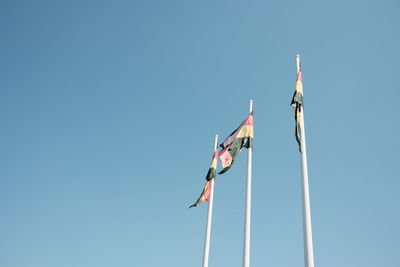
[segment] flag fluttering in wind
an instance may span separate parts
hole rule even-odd
[[[217,176],[216,175],[217,159],[218,151],[216,150],[214,150],[212,161],[209,169],[206,176],[206,180],[207,180],[204,188],[200,196],[196,202],[188,208],[190,208],[195,207],[205,201],[208,202],[210,197],[211,181],[213,179]]]
[[[248,148],[252,147],[253,143],[253,111],[249,115],[238,128],[231,133],[220,146],[222,149],[219,153],[219,157],[222,164],[223,169],[219,173],[220,175],[224,173],[231,168],[234,161],[240,152],[244,148]]]
[[[217,159],[218,153],[217,148],[216,150],[215,148],[213,155],[210,167],[208,171],[206,176],[206,180],[209,181],[212,179],[216,178]]]
[[[302,152],[301,137],[301,128],[303,127],[301,118],[302,116],[303,96],[302,75],[301,69],[298,73],[297,78],[295,90],[291,103],[291,106],[294,108],[295,112],[295,119],[296,123],[295,132],[296,139],[298,143],[299,147],[299,151]]]
[[[197,203],[192,204],[189,208],[195,207],[199,205],[200,204],[205,201],[208,202],[209,200],[210,194],[210,190],[211,182],[207,180],[204,188],[200,196],[196,202]]]

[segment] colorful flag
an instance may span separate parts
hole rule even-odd
[[[208,202],[210,197],[210,193],[211,181],[206,181],[205,187],[204,188],[200,196],[196,202],[190,206],[188,207],[190,208],[198,206],[200,204],[205,201]]]
[[[294,108],[295,112],[295,119],[296,123],[295,132],[296,139],[298,143],[299,147],[299,151],[302,152],[301,139],[301,128],[303,127],[302,122],[302,116],[303,96],[302,78],[302,74],[301,69],[298,73],[296,83],[295,91],[291,102],[291,106]]]
[[[207,173],[206,178],[207,181],[205,186],[200,196],[196,202],[188,208],[190,208],[195,207],[200,204],[200,203],[205,201],[208,202],[209,200],[210,194],[211,180],[215,178],[216,177],[217,159],[218,151],[216,150],[214,150],[212,161],[209,169]]]
[[[253,143],[253,112],[251,112],[244,122],[226,138],[224,142],[219,146],[223,149],[219,152],[219,156],[223,169],[217,174],[222,174],[226,172],[226,171],[230,169],[234,161],[240,152],[244,148],[248,148],[252,147]]]
[[[214,178],[216,178],[217,159],[218,152],[217,149],[215,149],[213,155],[211,164],[206,176],[206,180],[209,181]]]

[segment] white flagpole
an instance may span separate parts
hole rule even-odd
[[[210,240],[211,230],[212,215],[213,205],[214,184],[214,177],[210,182],[210,194],[208,204],[208,211],[207,222],[205,240],[204,250],[203,261],[203,267],[208,267],[209,257]],[[215,135],[214,144],[214,152],[216,148],[217,150],[218,139],[218,135]]]
[[[246,194],[245,217],[245,228],[244,239],[243,260],[243,267],[249,267],[250,265],[250,238],[251,210],[251,195],[252,173],[252,147],[248,147],[248,160],[246,188]],[[249,102],[249,112],[251,113],[253,110],[253,102],[251,99]]]
[[[310,207],[309,187],[308,178],[307,156],[305,135],[304,112],[302,105],[301,108],[301,114],[302,112],[301,121],[301,143],[302,153],[300,153],[301,160],[302,182],[302,196],[303,218],[303,227],[304,245],[305,267],[314,267],[313,243],[312,236],[311,214]],[[297,75],[300,70],[300,56],[296,54],[296,59]]]

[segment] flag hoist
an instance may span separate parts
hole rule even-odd
[[[213,204],[214,180],[216,176],[217,162],[218,151],[217,150],[218,139],[218,135],[215,135],[214,142],[214,151],[210,167],[206,176],[206,183],[204,188],[200,196],[196,202],[188,208],[195,207],[204,201],[208,202],[208,210],[206,230],[205,239],[203,259],[203,267],[208,267],[209,257],[210,240],[211,232],[212,214]]]
[[[250,236],[251,214],[251,195],[252,173],[252,152],[254,132],[253,125],[253,101],[249,100],[249,114],[242,124],[228,136],[220,146],[223,149],[219,152],[219,156],[223,169],[218,173],[220,174],[224,173],[231,168],[234,161],[243,148],[247,148],[248,150],[247,172],[246,187],[245,218],[244,240],[243,253],[243,267],[250,267]]]
[[[302,198],[303,220],[304,251],[305,259],[305,267],[314,267],[313,242],[312,237],[311,214],[310,208],[309,187],[308,179],[307,156],[305,135],[303,103],[302,71],[301,70],[300,60],[300,56],[296,54],[296,58],[297,76],[296,85],[294,95],[291,104],[295,111],[296,130],[295,131],[296,139],[298,143],[299,147],[301,161],[302,183]]]

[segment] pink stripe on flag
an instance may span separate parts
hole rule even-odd
[[[218,150],[216,149],[214,150],[213,159],[216,158],[217,158],[218,154]]]
[[[253,115],[249,115],[249,116],[245,122],[244,125],[251,126],[253,126]]]
[[[302,81],[302,73],[300,70],[297,77],[297,81],[303,82]]]
[[[232,158],[229,152],[228,153],[228,148],[231,146],[229,146],[219,152],[219,157],[221,162],[223,166],[224,167],[225,167],[225,163],[231,160],[232,160]]]

